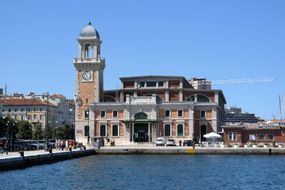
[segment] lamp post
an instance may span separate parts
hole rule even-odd
[[[87,144],[90,145],[90,132],[89,119],[89,115],[90,111],[88,107],[87,112],[88,119],[87,117],[88,122],[87,127],[88,125],[88,138],[87,136],[88,140],[87,138]]]

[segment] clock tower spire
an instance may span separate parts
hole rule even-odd
[[[99,34],[90,22],[81,31],[78,40],[79,48],[78,57],[74,59],[73,63],[75,67],[76,71],[76,91],[75,98],[76,104],[75,109],[75,131],[76,141],[81,142],[88,145],[91,141],[90,139],[94,136],[94,112],[90,109],[90,105],[95,102],[99,102],[103,100],[103,71],[105,67],[105,59],[101,58],[100,48],[101,42]]]

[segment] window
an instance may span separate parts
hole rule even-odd
[[[15,108],[15,112],[19,111],[17,110],[19,109]]]
[[[170,110],[165,110],[165,117],[170,117]]]
[[[40,109],[41,113],[43,110],[41,107]]]
[[[145,86],[145,82],[139,82],[139,88],[141,88]]]
[[[178,124],[177,129],[177,136],[183,136],[183,125],[182,124]]]
[[[24,110],[25,109],[21,108],[21,112],[24,112]]]
[[[210,100],[207,96],[201,95],[197,95],[197,101],[200,102],[210,102]]]
[[[228,135],[228,139],[231,141],[236,141],[237,139],[237,133],[235,132],[230,132]]]
[[[170,136],[170,125],[168,124],[167,123],[164,127],[164,136]]]
[[[118,111],[114,110],[113,113],[113,118],[117,118],[118,116]]]
[[[200,117],[203,118],[205,118],[205,114],[206,116],[205,111],[201,111],[200,113]]]
[[[260,133],[258,137],[259,137],[259,140],[264,140],[264,134],[262,133]]]
[[[249,140],[252,141],[256,141],[256,135],[254,134],[249,134]]]
[[[89,136],[89,126],[85,126],[84,129],[84,134],[85,136]]]
[[[148,87],[156,87],[156,82],[154,81],[149,81],[151,82],[147,82],[146,85]]]
[[[100,136],[106,136],[106,125],[100,125]]]
[[[104,118],[106,114],[105,111],[101,111],[100,113],[100,117],[103,118]]]
[[[84,119],[89,119],[89,110],[86,110],[85,113],[84,117],[86,118]]]
[[[112,128],[112,136],[119,136],[119,132],[118,127],[119,129],[118,125],[113,125]]]
[[[40,120],[43,120],[43,115],[40,115]]]
[[[34,120],[37,119],[37,115],[34,114],[33,117]]]
[[[183,117],[183,110],[178,110],[178,117]]]
[[[158,87],[163,87],[164,86],[164,82],[163,81],[159,81],[158,83]]]
[[[273,140],[274,136],[273,134],[268,134],[268,140]]]
[[[36,112],[36,108],[34,108],[34,112]]]

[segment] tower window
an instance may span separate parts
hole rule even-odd
[[[93,51],[92,53],[93,49],[92,46],[90,44],[86,44],[85,47],[85,58],[92,58],[93,54]]]

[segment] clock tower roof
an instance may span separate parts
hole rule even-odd
[[[100,39],[99,33],[97,31],[92,25],[90,21],[88,24],[88,25],[83,28],[80,33],[80,37],[78,38],[83,39],[91,39],[89,38],[93,39],[95,38],[96,39]]]

